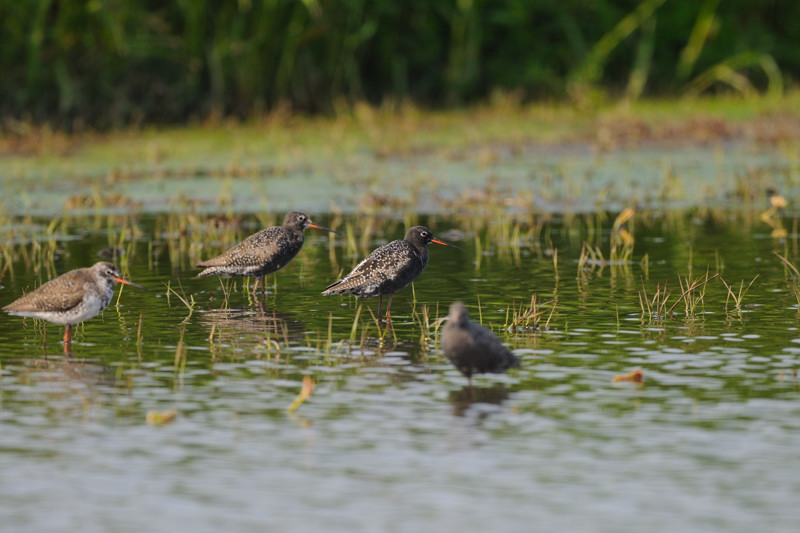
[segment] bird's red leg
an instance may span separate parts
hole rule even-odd
[[[393,294],[389,294],[386,313],[386,323],[387,325],[391,323],[391,317],[390,310],[392,298]]]
[[[65,333],[63,339],[64,345],[64,349],[65,353],[70,351],[71,343],[71,332],[72,326],[71,324],[67,324],[65,329]]]

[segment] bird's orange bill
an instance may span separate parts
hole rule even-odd
[[[325,227],[309,222],[308,227],[325,231],[339,235],[341,235],[341,233],[339,232]]]
[[[147,290],[146,288],[136,283],[117,277],[115,277],[114,280],[116,282],[136,287],[142,289]]]
[[[459,250],[463,251],[463,249],[457,246],[434,238],[430,241],[437,244],[438,244],[455,248]]]

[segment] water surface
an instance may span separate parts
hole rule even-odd
[[[124,288],[118,304],[76,330],[72,356],[61,354],[60,327],[4,315],[0,323],[0,523],[9,531],[232,531],[273,530],[414,531],[555,529],[603,531],[681,530],[708,531],[794,531],[800,486],[797,451],[800,446],[800,317],[791,277],[773,251],[797,261],[797,234],[777,239],[756,212],[693,210],[636,216],[634,253],[629,262],[579,270],[578,261],[583,241],[594,243],[608,256],[613,215],[526,216],[505,222],[518,229],[506,239],[495,221],[440,216],[413,218],[464,248],[464,252],[432,245],[429,267],[416,283],[393,298],[394,335],[381,339],[365,307],[353,328],[358,300],[320,296],[320,291],[373,247],[403,234],[403,219],[368,219],[373,229],[365,243],[308,231],[305,248],[273,281],[269,294],[253,299],[240,284],[194,278],[193,263],[261,225],[255,215],[241,214],[240,225],[209,237],[202,219],[189,232],[171,232],[166,215],[139,216],[125,222],[77,220],[62,225],[49,266],[41,269],[18,253],[51,245],[22,242],[0,280],[4,304],[52,275],[98,261],[97,252],[121,241],[126,275],[151,289],[145,292]],[[520,356],[523,367],[506,375],[477,377],[472,390],[440,353],[433,323],[458,298]],[[669,317],[642,314],[640,292],[651,296],[666,282],[673,303],[679,294],[678,276],[696,278],[708,269],[736,288],[758,276],[737,310],[719,279],[709,281],[703,302],[688,317],[681,302]],[[551,316],[548,327],[504,329],[533,293]],[[363,229],[366,219],[315,214],[316,223]],[[312,396],[293,413],[287,412],[307,375],[317,384]],[[161,427],[146,424],[147,412],[177,409],[176,421]],[[614,383],[613,376],[637,369],[644,371],[644,384]],[[164,282],[195,303],[191,310],[166,290]],[[43,235],[48,219],[33,219],[31,234]]]

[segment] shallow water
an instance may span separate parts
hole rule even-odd
[[[547,217],[540,232],[531,236],[523,219],[521,238],[504,244],[485,222],[423,217],[418,220],[464,248],[463,252],[431,244],[429,267],[415,285],[394,297],[395,335],[381,340],[365,308],[352,332],[358,301],[318,294],[369,249],[404,233],[401,220],[373,220],[376,229],[358,251],[309,229],[301,254],[276,276],[268,294],[254,301],[240,285],[193,277],[192,252],[204,257],[213,252],[186,245],[154,215],[136,218],[138,231],[120,262],[149,292],[124,288],[118,304],[76,330],[72,357],[61,354],[60,327],[3,315],[0,321],[0,524],[13,531],[198,531],[307,530],[376,531],[467,530],[517,531],[523,528],[605,531],[679,530],[706,531],[794,531],[800,484],[797,450],[800,446],[800,315],[789,277],[773,250],[797,261],[797,234],[776,240],[756,213],[693,212],[655,214],[636,224],[634,255],[629,264],[579,271],[578,259],[583,239],[608,250],[610,217]],[[467,302],[473,318],[491,327],[522,359],[522,368],[507,375],[477,377],[471,390],[438,350],[435,327],[424,327],[424,305],[432,323],[455,298]],[[677,275],[701,276],[707,267],[737,288],[759,274],[737,311],[719,279],[709,281],[703,303],[691,317],[680,302],[673,317],[643,316],[638,298],[643,286],[650,297],[666,281],[674,302],[680,292]],[[53,267],[58,273],[98,261],[97,252],[116,240],[107,224],[75,223],[65,226],[57,247]],[[541,302],[557,299],[547,329],[504,331],[513,310],[528,305],[534,291]],[[4,304],[50,275],[19,258],[0,280]],[[317,383],[313,395],[292,414],[286,411],[299,392],[303,375]],[[160,427],[145,424],[147,412],[178,410],[175,421]],[[364,225],[365,220],[319,215],[315,222],[340,227]],[[644,372],[644,384],[614,383],[613,376],[638,368]],[[195,302],[191,310],[165,289],[164,282]],[[245,215],[238,233],[248,234],[259,222]],[[549,250],[558,248],[557,271]]]

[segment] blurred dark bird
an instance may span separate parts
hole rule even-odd
[[[69,271],[62,275],[49,281],[4,307],[3,310],[12,315],[35,318],[66,326],[64,341],[65,352],[69,350],[72,326],[94,317],[104,310],[113,296],[115,282],[142,288],[142,286],[121,278],[119,269],[116,265],[106,262],[97,262],[93,266]]]
[[[196,277],[203,277],[215,274],[230,276],[248,276],[257,278],[252,291],[257,291],[259,280],[263,285],[265,276],[282,268],[294,258],[303,246],[305,228],[312,228],[338,234],[338,232],[312,223],[308,215],[301,212],[293,211],[286,214],[281,226],[273,226],[257,232],[218,256],[200,263],[195,266],[205,268]]]
[[[388,295],[386,314],[386,323],[391,321],[390,307],[393,294],[409,285],[420,275],[427,265],[429,256],[427,246],[430,242],[462,250],[457,246],[435,239],[431,230],[422,226],[415,226],[408,229],[403,239],[390,242],[378,248],[371,253],[343,278],[328,286],[321,294],[325,295],[350,294],[360,298],[379,297],[378,311],[377,315],[380,319],[382,296]]]
[[[476,373],[502,373],[511,368],[520,366],[520,360],[503,345],[497,337],[488,329],[470,320],[465,305],[461,302],[454,302],[450,307],[447,322],[441,333],[441,346],[445,355],[458,370],[468,378],[470,386],[472,375]]]

